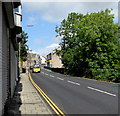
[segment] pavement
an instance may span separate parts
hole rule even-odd
[[[52,115],[52,112],[41,96],[39,94],[30,81],[28,76],[27,73],[22,73],[20,76],[20,80],[16,88],[13,99],[11,101],[10,105],[8,109],[8,115],[16,116],[16,114],[19,115],[32,114],[37,115],[42,114],[42,116],[47,114]]]

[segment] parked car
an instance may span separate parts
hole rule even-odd
[[[33,74],[35,72],[40,72],[41,70],[40,66],[38,65],[34,65],[33,69],[32,70]]]

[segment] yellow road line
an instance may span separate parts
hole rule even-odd
[[[59,114],[57,110],[52,106],[50,102],[49,102],[41,91],[39,87],[35,84],[35,83],[31,78],[31,81],[33,84],[41,94],[47,102],[52,108],[56,113],[57,114]]]
[[[38,91],[40,92],[43,97],[51,107],[54,111],[55,113],[59,115],[59,113],[52,105],[46,98],[43,94],[44,93],[41,93],[41,90],[37,87],[38,86],[33,83],[35,82],[32,82]]]
[[[43,97],[51,107],[57,115],[61,116],[65,116],[65,115],[55,104],[54,102],[53,104],[53,102],[42,90],[33,80],[31,75],[29,71],[29,77],[32,83]]]

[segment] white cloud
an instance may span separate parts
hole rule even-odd
[[[57,44],[61,42],[62,37],[58,36],[59,37],[55,37],[52,39],[53,43],[57,43]]]
[[[33,50],[29,53],[34,53],[38,54],[38,52],[34,50]]]
[[[112,13],[116,14],[115,15],[115,19],[117,22],[118,18],[118,2],[117,4],[116,0],[103,0],[98,2],[97,0],[90,2],[85,2],[87,1],[81,2],[75,2],[76,0],[73,2],[44,2],[36,2],[28,3],[30,2],[23,3],[25,9],[25,13],[26,11],[29,15],[29,13],[33,13],[37,14],[36,17],[29,17],[29,19],[28,21],[30,24],[35,23],[36,19],[40,18],[44,20],[46,20],[50,22],[57,22],[59,25],[61,21],[67,17],[68,13],[72,12],[76,12],[84,14],[88,13],[97,12],[101,10],[105,10],[106,8],[113,9]],[[46,56],[48,53],[53,52],[51,51],[59,46],[58,43],[60,42],[61,38],[59,37],[55,37],[52,39],[52,43],[55,43],[50,45],[43,48],[32,52],[38,53],[43,56]],[[42,42],[36,39],[34,42],[34,44],[37,44]],[[106,2],[108,1],[113,1],[111,2]]]
[[[27,24],[28,25],[35,25],[36,23],[36,18],[34,17],[28,17]]]
[[[50,49],[52,48],[53,49],[58,47],[60,45],[58,44],[52,44],[50,45],[45,48]]]
[[[73,0],[22,0],[22,2],[73,2]],[[118,2],[120,0],[74,0],[74,2]],[[7,1],[6,0],[3,0],[3,1]],[[9,1],[11,0],[7,0],[8,1]]]
[[[45,56],[53,51],[54,49],[59,47],[59,44],[52,44],[48,46],[47,46],[44,48],[43,48],[32,52],[40,54],[41,56]]]
[[[31,3],[28,2],[24,3],[26,10],[28,13],[31,12],[37,12],[40,18],[41,18],[48,21],[53,22],[59,22],[65,18],[67,17],[68,13],[72,12],[76,12],[80,13],[85,14],[88,12],[90,13],[93,12],[97,12],[101,10],[105,10],[107,8],[113,9],[113,13],[115,13],[116,18],[118,14],[118,5],[117,7],[118,3],[114,1],[116,0],[112,1],[114,2],[104,2],[105,0],[102,2],[77,2],[79,3],[73,2],[43,2],[45,3],[41,2],[37,2]]]

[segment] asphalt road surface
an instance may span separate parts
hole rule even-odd
[[[75,77],[69,76],[64,75],[53,72],[50,72],[42,69],[41,72],[42,73],[32,73],[32,75],[33,79],[38,86],[42,89],[57,106],[66,114],[118,114],[118,84],[114,84],[110,83],[97,81],[93,80],[89,80],[82,78]]]

